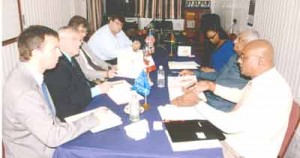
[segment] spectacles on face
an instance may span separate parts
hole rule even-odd
[[[235,40],[234,43],[245,44],[246,42],[244,39],[238,36]]]
[[[116,20],[112,21],[119,26],[123,27],[123,23],[119,22],[121,21]]]
[[[87,34],[88,30],[87,32],[87,29],[83,28],[82,29],[78,29],[79,34],[80,33]]]
[[[239,56],[239,60],[244,62],[245,61],[253,57],[259,58],[260,60],[261,56],[257,55],[246,56],[243,54]]]
[[[213,36],[207,37],[211,40],[214,39],[216,37],[217,33],[216,32]]]

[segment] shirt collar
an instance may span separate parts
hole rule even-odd
[[[66,53],[62,51],[61,51],[63,55],[67,58],[70,63],[72,63],[72,58]]]
[[[251,83],[252,81],[252,83],[256,83],[268,81],[272,80],[274,76],[272,75],[277,71],[275,67],[271,68],[271,69],[256,77],[252,79]]]
[[[28,63],[25,62],[24,64],[25,66],[33,76],[33,77],[40,86],[44,81],[44,75],[36,71],[29,66]]]

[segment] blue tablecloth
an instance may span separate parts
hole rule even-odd
[[[136,141],[128,137],[125,132],[124,127],[129,124],[129,117],[123,110],[125,105],[117,105],[106,95],[102,95],[98,96],[92,101],[88,107],[89,110],[101,106],[107,106],[122,118],[123,125],[109,129],[105,131],[94,133],[88,132],[69,142],[58,147],[53,156],[55,158],[67,158],[80,157],[85,158],[106,157],[121,158],[134,157],[138,158],[145,157],[151,158],[158,157],[171,157],[206,158],[221,158],[223,157],[221,148],[205,149],[181,152],[173,152],[167,138],[164,130],[158,131],[153,131],[153,121],[162,121],[158,112],[157,107],[164,104],[169,103],[168,91],[167,88],[157,88],[155,80],[156,78],[156,72],[152,72],[150,75],[155,84],[152,88],[149,96],[148,97],[148,102],[152,107],[148,110],[141,114],[141,119],[147,119],[149,123],[150,132],[147,136],[147,138],[139,141]],[[158,50],[154,57],[156,65],[163,65],[168,73],[167,62],[169,58],[166,51],[162,50]],[[126,79],[131,83],[135,81]],[[144,101],[140,101],[141,105]],[[172,57],[177,59],[176,57]]]

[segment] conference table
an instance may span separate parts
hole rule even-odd
[[[168,94],[167,82],[165,88],[158,88],[156,84],[156,72],[151,72],[150,77],[155,84],[151,87],[151,91],[148,97],[148,103],[151,105],[150,109],[142,113],[140,117],[147,120],[149,124],[150,133],[148,133],[146,138],[141,140],[137,141],[127,136],[123,126],[130,125],[129,115],[124,112],[125,105],[118,105],[111,100],[107,95],[100,95],[94,98],[87,108],[87,110],[102,106],[106,106],[122,118],[123,124],[97,133],[86,132],[75,139],[64,144],[58,147],[55,151],[53,158],[71,158],[75,157],[90,158],[97,158],[101,157],[110,158],[133,158],[131,157],[140,158],[180,158],[184,157],[191,158],[223,158],[222,148],[200,149],[198,150],[173,152],[164,130],[153,130],[153,121],[162,121],[157,108],[160,105],[164,105],[170,102]],[[190,58],[173,56],[169,58],[167,49],[157,48],[156,52],[153,56],[156,66],[163,65],[167,75],[174,75],[168,68],[167,60],[171,60],[191,60]],[[135,80],[131,79],[126,79],[129,83],[133,84]],[[141,100],[140,103],[143,104],[145,100]],[[124,78],[115,78],[119,80]]]

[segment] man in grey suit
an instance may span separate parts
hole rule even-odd
[[[22,32],[18,39],[18,43],[20,62],[9,75],[4,86],[3,97],[3,141],[5,149],[6,158],[18,158],[22,157],[27,158],[35,158],[52,157],[53,152],[56,147],[66,142],[75,138],[81,134],[100,124],[100,119],[106,115],[105,111],[100,110],[71,124],[63,123],[56,117],[56,111],[51,98],[46,87],[43,83],[43,72],[48,69],[51,69],[55,67],[61,54],[59,50],[59,40],[57,32],[47,27],[35,25],[37,26],[31,26]]]
[[[116,66],[111,64],[107,63],[99,58],[98,56],[94,54],[90,48],[84,40],[87,34],[88,28],[88,23],[86,19],[80,16],[76,15],[69,20],[68,26],[72,27],[76,30],[77,30],[80,35],[81,40],[82,42],[79,53],[75,58],[79,64],[79,65],[87,79],[91,80],[95,80],[99,79],[102,80],[105,78],[113,78],[116,74]]]

